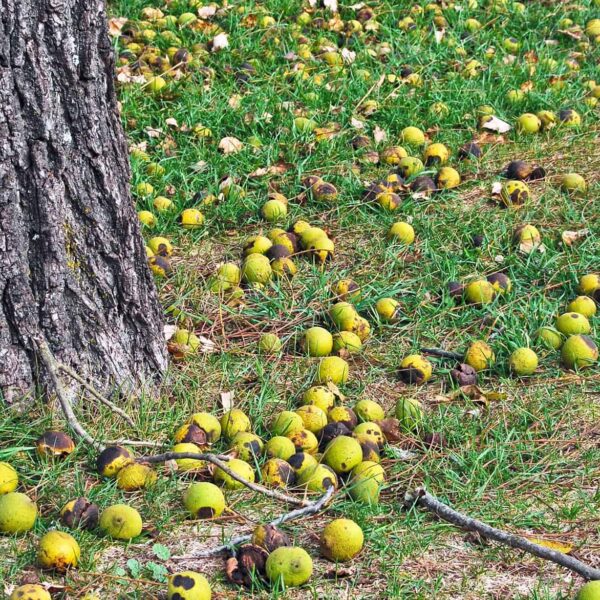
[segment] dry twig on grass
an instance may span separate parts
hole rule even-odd
[[[138,461],[153,464],[180,459],[191,459],[202,460],[213,464],[235,480],[252,490],[277,500],[303,507],[311,505],[307,500],[302,499],[270,489],[258,484],[249,481],[229,468],[224,461],[231,458],[223,455],[215,455],[207,453],[179,452],[168,452],[160,455],[141,457]]]
[[[581,561],[559,551],[542,546],[522,537],[493,527],[457,511],[451,508],[430,494],[423,488],[419,488],[412,492],[407,492],[405,496],[405,505],[410,506],[417,505],[432,512],[442,519],[463,529],[477,533],[486,539],[490,539],[513,548],[522,550],[543,559],[564,567],[580,575],[588,580],[600,580],[600,570],[587,565]]]
[[[296,509],[280,516],[269,523],[269,525],[278,526],[289,521],[301,519],[319,512],[327,503],[333,495],[335,488],[331,485],[324,494],[315,501],[308,504],[302,508]],[[245,535],[233,538],[226,544],[187,555],[172,557],[172,560],[179,561],[192,560],[202,558],[206,558],[217,555],[230,550],[236,546],[243,544],[251,540],[252,535]]]
[[[420,348],[420,352],[424,354],[433,356],[441,358],[445,358],[459,361],[463,361],[463,356],[459,353],[447,351],[437,348]]]
[[[48,374],[65,418],[69,426],[78,437],[100,452],[108,445],[126,445],[152,447],[163,447],[163,443],[140,440],[119,440],[102,442],[95,439],[84,427],[80,422],[74,412],[72,403],[66,390],[60,379],[60,374],[65,373],[76,381],[83,387],[97,400],[127,421],[130,425],[134,426],[134,421],[127,413],[101,394],[90,384],[84,380],[81,376],[68,366],[58,361],[50,349],[46,341],[37,337],[32,337],[37,349],[38,354]]]

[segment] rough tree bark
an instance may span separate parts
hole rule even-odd
[[[114,62],[108,34],[104,0],[0,0],[0,389],[6,403],[13,404],[47,382],[36,358],[32,337],[42,335],[57,358],[105,389],[146,381],[166,366],[161,313],[129,190],[128,152],[118,112],[113,78]]]

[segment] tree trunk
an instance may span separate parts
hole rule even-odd
[[[118,111],[114,85],[114,64],[103,0],[0,0],[0,389],[6,403],[13,404],[47,382],[37,362],[33,337],[44,337],[55,356],[106,391],[110,386],[139,385],[166,368],[166,359],[161,312],[140,233],[135,208],[130,195],[128,153]]]

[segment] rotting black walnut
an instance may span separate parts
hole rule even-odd
[[[357,149],[371,146],[371,141],[369,137],[364,135],[360,135],[355,137],[351,141],[351,145],[353,149]]]
[[[452,380],[460,386],[473,385],[477,384],[477,372],[474,368],[467,364],[462,363],[455,368],[450,371],[450,376]]]
[[[66,433],[59,431],[45,431],[36,442],[36,446],[37,450],[40,455],[63,458],[72,453],[75,448],[75,445],[72,439]]]
[[[506,168],[505,175],[508,179],[527,181],[536,181],[544,178],[546,173],[544,168],[540,166],[533,166],[521,160],[517,160],[509,163]]]
[[[421,175],[414,179],[410,186],[412,192],[424,194],[428,194],[436,191],[437,187],[433,179],[425,175]]]
[[[93,529],[97,526],[99,518],[99,506],[91,502],[85,497],[80,497],[67,503],[60,513],[60,519],[63,524],[72,529],[78,528]]]
[[[268,557],[268,552],[259,546],[252,544],[245,544],[238,549],[235,557],[231,557],[227,561],[226,575],[230,582],[250,588],[257,577],[264,578],[266,561]]]
[[[430,432],[432,433],[427,433],[422,437],[423,445],[428,449],[434,448],[438,449],[443,448],[446,444],[443,434],[436,432]]]
[[[447,286],[448,292],[451,297],[457,300],[462,299],[464,292],[464,285],[459,282],[454,281],[450,281]]]
[[[533,169],[533,167],[524,161],[520,160],[510,161],[505,170],[505,175],[508,179],[517,180],[526,180],[530,175]]]
[[[341,435],[347,436],[351,435],[351,431],[345,423],[341,422],[333,422],[327,424],[319,433],[318,438],[320,451],[323,451],[330,441]]]
[[[281,258],[286,258],[292,255],[291,254],[287,247],[281,244],[276,244],[267,249],[266,255],[269,260],[273,260]]]
[[[459,151],[458,155],[461,160],[468,160],[473,158],[478,159],[482,155],[481,149],[478,144],[474,142],[470,142],[461,147]]]
[[[475,248],[479,248],[483,246],[485,241],[485,236],[480,234],[477,234],[472,236],[471,241],[471,246]]]
[[[251,542],[253,544],[265,549],[269,553],[282,546],[289,546],[291,542],[289,536],[275,526],[270,524],[258,525],[253,532]]]
[[[194,423],[188,423],[181,427],[176,434],[176,439],[177,443],[193,443],[200,447],[203,447],[207,445],[207,437],[206,432]]]

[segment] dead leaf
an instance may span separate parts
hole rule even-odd
[[[110,36],[115,37],[119,37],[124,26],[127,22],[129,18],[123,17],[117,17],[109,19],[108,24],[108,31]]]
[[[220,394],[221,404],[225,412],[229,411],[233,408],[234,404],[234,392],[233,390],[229,392],[221,392]]]
[[[529,541],[543,547],[560,552],[564,554],[570,554],[574,548],[570,543],[560,542],[542,539],[542,538],[533,537],[525,536]]]
[[[491,193],[493,195],[500,195],[502,190],[502,183],[500,182],[495,182],[492,184]]]
[[[238,109],[241,105],[242,96],[238,94],[235,94],[230,97],[228,101],[228,105],[233,109]]]
[[[529,92],[533,90],[534,89],[534,85],[532,81],[526,81],[520,85],[520,89],[525,92]]]
[[[125,65],[116,69],[118,83],[126,84],[133,83],[142,85],[148,82],[143,75],[134,75],[131,70],[130,66]]]
[[[145,129],[145,133],[151,138],[158,138],[162,137],[164,133],[162,129],[158,128],[155,128],[149,127]]]
[[[348,567],[335,566],[327,570],[323,575],[327,579],[335,579],[349,577],[354,577],[356,573],[356,567],[352,566]]]
[[[492,115],[482,126],[482,128],[488,131],[492,131],[498,133],[505,133],[511,130],[511,126],[506,122],[502,120],[497,117]]]
[[[590,229],[583,229],[576,231],[563,231],[561,236],[563,241],[566,245],[570,246],[586,237],[590,234]]]
[[[168,342],[167,349],[171,357],[174,362],[180,362],[184,360],[189,352],[189,347],[185,344],[181,344],[172,342]]]
[[[225,155],[238,153],[243,147],[243,143],[238,139],[234,137],[225,137],[219,142],[218,149]]]
[[[519,243],[518,250],[523,254],[528,255],[536,251],[541,253],[545,253],[546,247],[541,243],[534,240],[526,240]]]
[[[341,49],[341,53],[344,63],[349,64],[355,63],[354,62],[356,58],[356,52],[350,50],[346,48]]]
[[[357,129],[361,129],[361,130],[365,128],[365,123],[362,121],[354,117],[351,117],[350,123],[352,127]]]
[[[345,395],[341,392],[337,386],[331,382],[327,382],[326,387],[332,392],[339,403],[344,403],[346,399]]]
[[[254,178],[261,177],[267,175],[280,175],[286,173],[290,169],[292,165],[282,161],[276,163],[267,167],[259,168],[252,172],[247,176]]]
[[[202,160],[195,163],[191,166],[192,171],[197,172],[195,173],[200,173],[206,170],[208,163]]]
[[[198,8],[197,14],[199,18],[205,20],[209,19],[216,14],[217,9],[216,5],[209,5]]]
[[[493,401],[498,401],[506,399],[506,394],[501,392],[489,391],[483,391],[478,385],[467,385],[461,387],[454,391],[449,396],[450,400],[454,401],[462,397],[466,397],[474,403],[486,406]]]
[[[165,338],[165,341],[169,341],[173,336],[177,330],[177,326],[171,325],[165,325],[163,329]]]
[[[200,346],[199,351],[202,353],[214,353],[216,350],[216,344],[211,340],[202,335],[198,337],[200,341]]]
[[[376,421],[383,433],[387,441],[391,443],[397,442],[405,438],[405,435],[402,433],[399,420],[395,418],[388,418],[382,420]]]
[[[165,119],[165,124],[173,128],[178,129],[179,127],[178,123],[176,119],[172,117]]]
[[[434,34],[434,37],[437,44],[439,44],[442,40],[445,34],[445,29],[441,28],[443,29],[436,30]]]
[[[228,37],[226,33],[223,32],[214,37],[211,44],[211,50],[214,52],[227,48],[229,46]]]
[[[387,138],[387,133],[382,129],[378,126],[376,125],[373,132],[373,136],[374,140],[377,144],[382,142],[386,140]]]
[[[327,8],[333,12],[337,12],[338,10],[338,5],[337,0],[323,0],[323,5],[326,9]]]
[[[331,139],[339,133],[341,129],[341,125],[337,123],[329,123],[323,127],[314,129],[315,140],[319,141],[323,141]]]
[[[583,32],[578,30],[558,30],[560,34],[566,35],[566,36],[578,41],[582,39],[583,35]]]

